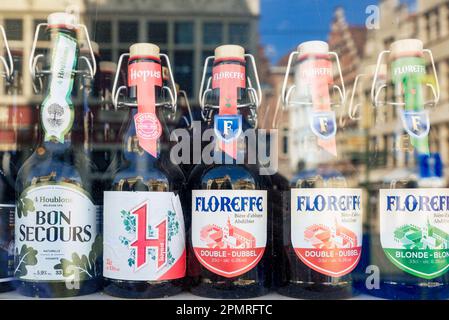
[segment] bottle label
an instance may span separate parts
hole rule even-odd
[[[385,254],[392,263],[405,272],[424,279],[432,279],[442,275],[449,269],[449,189],[441,188],[431,188],[427,189],[380,189],[380,232],[381,244]]]
[[[195,255],[202,265],[210,271],[221,276],[229,278],[244,274],[256,266],[264,254],[267,238],[267,192],[262,190],[192,190],[192,242]]]
[[[41,107],[41,119],[45,135],[45,141],[56,139],[63,144],[64,136],[71,130],[74,118],[74,112],[71,97],[73,86],[74,73],[77,62],[77,43],[76,39],[65,34],[59,33],[55,41],[55,47],[52,54],[51,81],[48,94]]]
[[[15,206],[6,204],[0,204],[0,283],[5,282],[11,281],[13,278],[14,250],[14,218]]]
[[[332,63],[329,59],[329,55],[321,55],[319,56],[306,58],[300,61],[296,77],[297,88],[296,93],[296,99],[304,103],[311,103],[312,107],[308,108],[308,115],[310,128],[317,138],[317,145],[335,157],[337,154],[335,134],[337,130],[337,126],[335,112],[331,108],[331,96],[328,91],[333,85],[333,80]]]
[[[158,140],[162,133],[162,126],[156,115],[156,107],[155,86],[162,87],[162,77],[161,64],[153,61],[140,61],[129,64],[128,71],[128,82],[129,86],[137,86],[137,96],[138,112],[134,118],[137,135],[140,147],[150,154],[154,157],[158,157]]]
[[[214,126],[215,134],[218,140],[218,147],[230,156],[235,159],[237,158],[237,140],[242,132],[242,117],[238,113],[237,107],[238,99],[238,88],[246,88],[246,73],[245,66],[240,64],[231,64],[219,64],[213,67],[212,74],[212,89],[220,89],[219,102],[219,115],[214,116]]]
[[[146,281],[167,280],[185,277],[186,267],[186,256],[184,222],[180,198],[172,192],[140,192],[106,191],[104,195],[104,256],[103,273],[106,278],[123,280]]]
[[[333,277],[341,277],[351,272],[357,265],[360,259],[362,246],[362,217],[361,190],[345,188],[316,188],[312,189],[291,189],[291,239],[293,247],[299,259],[310,268],[322,274]]]
[[[429,147],[428,136],[430,129],[430,120],[428,111],[424,110],[425,102],[425,91],[423,87],[426,81],[426,64],[425,60],[422,56],[422,52],[418,52],[409,56],[396,57],[391,64],[391,75],[392,81],[395,86],[395,92],[399,92],[403,93],[404,105],[404,109],[401,108],[400,116],[402,121],[403,127],[410,137],[412,146],[420,153],[429,154]]]
[[[15,236],[15,265],[14,276],[25,281],[77,281],[93,279],[101,274],[99,263],[102,252],[102,240],[98,232],[96,208],[86,191],[71,184],[65,183],[42,183],[30,187],[24,190],[18,200],[16,213]]]

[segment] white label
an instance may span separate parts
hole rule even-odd
[[[53,137],[62,142],[64,141],[64,136],[71,128],[73,121],[73,110],[70,98],[73,86],[73,77],[74,67],[76,59],[76,50],[77,44],[76,39],[63,34],[58,34],[53,52],[51,72],[51,82],[48,95],[41,107],[41,117],[43,126],[45,133],[45,139],[48,140]]]
[[[202,265],[214,273],[227,277],[234,277],[242,274],[255,267],[262,257],[266,246],[267,236],[267,191],[261,190],[192,190],[192,241],[195,254]]]
[[[104,195],[104,256],[103,273],[106,278],[124,280],[145,281],[177,279],[185,276],[186,260],[184,221],[179,197],[172,192],[140,192],[106,191]]]
[[[15,235],[16,241],[15,249],[16,261],[14,275],[22,280],[39,281],[47,281],[82,280],[93,278],[99,275],[102,270],[98,270],[98,259],[101,254],[101,239],[97,234],[97,221],[96,208],[85,191],[77,187],[62,183],[38,185],[26,189],[21,195],[18,201],[16,213]]]
[[[380,238],[382,247],[388,259],[400,269],[415,276],[426,279],[432,279],[442,275],[449,270],[449,189],[441,188],[430,188],[426,189],[380,189]]]
[[[345,275],[352,271],[358,263],[360,258],[362,242],[362,206],[361,199],[362,191],[358,189],[338,188],[313,188],[309,189],[291,189],[291,239],[293,247],[299,259],[312,269],[323,274],[336,277]]]

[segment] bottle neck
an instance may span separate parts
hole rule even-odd
[[[209,118],[207,122],[207,128],[215,130],[215,147],[212,152],[214,163],[237,164],[244,164],[248,163],[248,151],[251,146],[250,139],[245,139],[243,135],[247,134],[257,139],[254,131],[253,136],[248,130],[254,129],[255,124],[250,122],[251,112],[256,106],[252,104],[247,87],[246,74],[246,64],[244,59],[233,58],[215,60],[212,71],[212,94],[210,94],[206,105],[211,105],[218,106],[218,108],[209,113]],[[232,122],[232,129],[229,129],[228,124]],[[234,149],[236,152],[230,151]]]

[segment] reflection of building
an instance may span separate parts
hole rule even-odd
[[[196,104],[204,58],[212,54],[215,47],[223,43],[233,43],[243,45],[249,53],[257,54],[258,35],[259,0],[231,0],[227,1],[215,0],[202,1],[194,0],[131,0],[127,1],[117,0],[1,0],[0,24],[4,26],[14,56],[16,73],[14,82],[15,86],[9,93],[5,92],[3,82],[0,78],[0,150],[11,148],[5,144],[12,144],[16,139],[16,132],[22,130],[20,141],[23,145],[33,143],[36,138],[36,126],[38,122],[38,114],[36,108],[29,107],[42,101],[42,97],[34,94],[28,65],[35,29],[38,24],[46,21],[47,16],[52,12],[67,11],[78,14],[80,22],[87,25],[91,39],[99,44],[102,61],[117,61],[120,54],[128,51],[130,45],[135,42],[153,42],[161,46],[161,51],[168,54],[172,63],[175,79]],[[37,53],[42,53],[50,44],[43,32],[38,36]]]
[[[236,248],[240,249],[251,248],[256,248],[256,238],[250,233],[246,231],[231,224],[229,216],[228,218],[226,226],[222,228],[216,225],[208,225],[204,227],[200,230],[200,240],[206,243],[209,248],[218,248],[222,249],[229,248]]]
[[[104,1],[87,1],[86,8],[88,24],[93,39],[99,43],[101,48],[101,54],[105,59],[116,61],[121,53],[127,52],[130,45],[135,42],[153,42],[161,46],[161,51],[168,54],[172,62],[175,79],[180,85],[196,103],[196,96],[199,89],[201,73],[205,57],[212,55],[215,47],[224,43],[240,44],[250,52],[256,55],[258,40],[257,34],[259,10],[259,0],[230,0],[226,1],[216,0],[201,1],[195,0],[150,0],[138,1],[106,0]]]

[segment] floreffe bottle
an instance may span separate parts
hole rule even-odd
[[[362,193],[345,173],[336,169],[335,165],[343,156],[336,140],[337,126],[336,108],[343,108],[345,97],[344,85],[336,54],[329,51],[328,44],[321,41],[311,41],[300,44],[297,51],[290,54],[289,65],[285,78],[282,95],[285,105],[290,108],[291,130],[299,136],[294,138],[300,142],[292,149],[298,162],[298,171],[290,181],[290,190],[284,193],[284,215],[282,224],[277,224],[274,233],[282,232],[283,236],[282,243],[283,253],[278,262],[282,270],[278,274],[278,291],[284,295],[301,298],[326,299],[344,298],[353,295],[351,273],[360,259],[362,238]],[[334,83],[332,59],[336,60],[340,78],[340,86]],[[287,89],[290,66],[295,65],[294,84]]]
[[[89,163],[83,151],[81,142],[74,142],[71,130],[75,123],[82,124],[82,113],[75,110],[83,107],[78,95],[74,97],[75,90],[80,84],[81,77],[94,75],[78,70],[79,45],[77,39],[77,32],[86,30],[84,26],[77,24],[74,16],[66,13],[55,13],[48,16],[48,23],[38,25],[36,34],[42,26],[46,26],[51,42],[51,53],[47,55],[44,69],[48,75],[45,98],[40,107],[41,140],[34,152],[19,170],[16,185],[17,208],[15,219],[15,264],[14,275],[17,280],[19,292],[27,296],[50,297],[62,297],[86,294],[97,291],[99,284],[102,244],[95,205],[91,196],[91,190],[87,176]]]
[[[169,99],[176,96],[173,78],[170,71],[171,88],[163,82],[161,65],[164,58],[166,65],[171,68],[167,55],[161,54],[158,46],[148,43],[138,43],[131,46],[129,53],[121,56],[118,66],[115,83],[119,77],[121,62],[128,55],[128,79],[126,85],[120,86],[120,91],[127,90],[128,96],[122,100],[120,92],[114,89],[114,96],[120,98],[115,101],[118,108],[128,108],[129,116],[121,134],[123,138],[122,155],[118,168],[110,168],[113,172],[113,179],[110,191],[104,192],[104,250],[103,273],[105,280],[105,292],[115,296],[130,298],[152,298],[172,295],[180,292],[183,288],[186,271],[186,247],[184,219],[180,196],[183,190],[184,176],[179,167],[170,161],[169,150],[169,132],[164,118],[166,108],[175,112],[176,100]],[[172,90],[169,95],[166,90]]]
[[[369,292],[375,295],[393,299],[444,299],[449,295],[449,241],[449,223],[448,216],[449,208],[447,183],[442,172],[442,163],[438,148],[432,142],[432,122],[436,117],[429,108],[439,101],[439,91],[438,80],[431,51],[423,48],[423,43],[417,39],[404,39],[392,43],[390,49],[381,53],[378,60],[379,64],[386,59],[390,85],[376,88],[373,81],[372,96],[373,104],[378,108],[383,105],[388,108],[396,108],[397,125],[393,136],[395,141],[386,147],[392,160],[387,163],[389,171],[380,182],[377,213],[371,215],[370,250],[371,265],[379,269],[379,286],[375,288],[371,287]],[[383,90],[392,91],[393,95],[382,102],[379,97]]]
[[[271,283],[271,217],[267,199],[267,181],[260,173],[256,158],[251,164],[248,147],[244,143],[243,135],[254,129],[256,110],[260,102],[260,88],[253,58],[245,53],[242,47],[235,45],[224,45],[215,49],[215,55],[206,59],[202,84],[208,83],[200,89],[200,100],[207,126],[206,133],[208,138],[213,138],[212,142],[204,147],[202,163],[196,166],[190,174],[187,191],[190,203],[190,246],[188,268],[191,281],[190,289],[193,294],[207,297],[224,298],[245,298],[259,296],[267,293]],[[251,87],[251,82],[248,78],[249,71],[248,64],[252,66],[256,88]],[[209,61],[213,63],[212,72],[206,83],[206,72]]]

